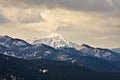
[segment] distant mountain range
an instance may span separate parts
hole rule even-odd
[[[66,49],[63,51],[70,52],[71,52],[71,49],[68,49],[69,48],[74,48],[74,52],[75,50],[74,54],[76,52],[82,54],[80,53],[85,53],[83,55],[96,57],[99,58],[107,60],[118,61],[120,61],[120,54],[118,54],[118,53],[108,49],[96,48],[90,46],[86,44],[79,45],[79,44],[72,42],[67,40],[62,37],[60,36],[62,35],[55,35],[50,37],[38,39],[33,42],[32,44],[35,45],[39,45],[44,44],[52,47],[56,49],[60,49],[60,51],[62,47],[62,49],[67,48],[67,49],[66,51]]]
[[[69,42],[71,41],[66,40],[59,35],[56,35],[51,37],[39,39],[34,41],[31,44],[23,40],[9,37],[10,36],[1,36],[0,39],[0,53],[6,55],[14,57],[19,58],[30,60],[42,59],[58,61],[62,61],[70,63],[77,65],[86,67],[92,70],[98,71],[113,72],[119,72],[120,70],[120,66],[118,64],[120,61],[120,54],[119,54],[108,49],[94,48],[88,45],[84,44],[83,45],[79,45],[75,43]],[[116,64],[112,64],[110,63],[114,61],[117,62],[117,66]]]

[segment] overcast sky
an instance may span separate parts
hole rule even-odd
[[[25,39],[29,39],[32,37],[40,37],[47,36],[54,33],[59,33],[69,40],[82,44],[84,43],[92,45],[92,46],[101,47],[107,48],[120,47],[120,0],[0,0],[0,35],[8,35],[14,37],[22,38]]]

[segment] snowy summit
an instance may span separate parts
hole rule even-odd
[[[55,33],[54,33],[51,35],[46,37],[36,40],[31,44],[36,45],[38,45],[43,44],[48,45],[55,48],[66,47],[75,47],[78,45],[75,43],[71,42],[64,38],[59,34]]]

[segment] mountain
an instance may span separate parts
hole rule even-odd
[[[29,47],[32,46],[32,45],[21,39],[14,38],[7,36],[0,36],[0,53],[3,53],[1,54],[12,56],[21,58],[21,57],[25,55],[21,54],[20,55],[20,51],[24,50],[24,49]]]
[[[81,52],[78,50],[74,48],[70,47],[61,47],[56,49],[50,46],[43,44],[36,45],[32,45],[28,43],[23,40],[19,39],[15,39],[7,36],[4,36],[0,38],[0,40],[1,44],[0,42],[1,47],[0,48],[3,48],[0,51],[0,53],[5,55],[12,56],[18,58],[20,58],[30,60],[42,59],[58,61],[62,61],[76,65],[81,66],[87,67],[88,68],[92,70],[106,72],[119,72],[120,70],[120,68],[111,64],[107,61],[99,59],[98,58],[93,56],[89,56],[82,52]],[[19,44],[17,43],[23,43],[21,44],[17,45]],[[10,47],[11,45],[12,47],[12,48]],[[24,42],[24,47],[23,45]]]
[[[8,50],[8,52],[0,53],[2,54],[12,56],[18,58],[20,58],[30,60],[43,59],[57,61],[62,61],[76,65],[81,66],[87,67],[88,68],[92,70],[106,72],[119,72],[120,70],[120,68],[117,67],[107,62],[108,61],[101,60],[97,58],[85,56],[83,56],[79,54],[69,53],[57,50],[53,48],[46,45],[43,45],[39,46],[33,46],[23,49],[25,50],[20,51],[20,50],[16,52],[17,51],[13,51],[11,54]]]
[[[13,49],[11,48],[23,47],[30,46],[30,44],[23,40],[15,38],[15,39],[8,36],[0,36],[0,45],[5,47],[9,48]]]
[[[85,54],[86,55],[97,57],[102,59],[114,61],[120,61],[120,54],[119,54],[108,49],[99,48],[95,48],[85,44],[82,45],[76,48],[77,50]]]
[[[112,49],[111,50],[117,53],[120,53],[120,48],[114,48]]]
[[[69,41],[65,39],[59,34],[52,34],[51,36],[39,39],[34,41],[32,44],[35,45],[45,44],[57,49],[57,48],[64,47],[74,47],[79,46],[77,44]]]
[[[4,55],[0,54],[0,80],[119,80],[120,78],[120,73],[110,72],[109,73],[103,72],[96,72],[91,70],[84,67],[82,67],[67,63],[58,61],[42,60],[28,60],[20,59]]]
[[[96,48],[92,47],[86,44],[80,45],[76,43],[68,41],[69,40],[64,39],[61,35],[55,34],[49,37],[43,38],[36,40],[31,44],[36,45],[38,45],[36,46],[43,44],[45,44],[54,48],[57,49],[61,50],[66,52],[79,54],[84,53],[84,54],[81,55],[92,56],[102,59],[114,61],[120,61],[120,54],[119,54],[116,52],[109,50],[110,49]],[[71,52],[71,48],[73,50],[74,47],[74,51],[72,51]],[[68,49],[65,49],[66,48]]]

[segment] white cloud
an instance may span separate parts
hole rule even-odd
[[[32,22],[38,22],[42,21],[41,15],[40,15],[39,11],[36,11],[38,10],[33,8],[29,9],[20,8],[10,7],[1,7],[1,13],[5,18],[9,20],[13,23],[19,23],[24,22],[22,23],[26,22],[25,23],[29,22],[27,23]]]

